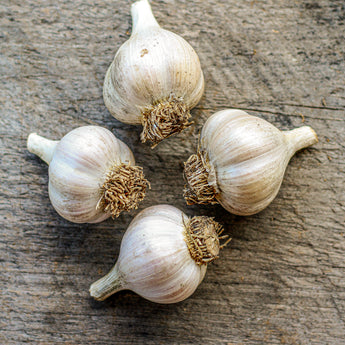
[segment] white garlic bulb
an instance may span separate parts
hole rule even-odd
[[[191,124],[188,120],[190,116],[189,110],[197,104],[202,96],[204,88],[204,79],[198,56],[192,47],[181,37],[160,27],[153,15],[148,0],[141,0],[132,4],[131,10],[133,29],[130,38],[119,49],[105,76],[103,94],[105,105],[113,116],[120,121],[129,124],[143,124],[143,130],[140,138],[144,142],[148,140],[152,142],[154,146],[165,138],[186,128]]]
[[[34,133],[29,135],[27,145],[28,150],[38,156],[49,165],[49,197],[54,208],[64,218],[75,223],[96,223],[104,220],[111,216],[117,217],[121,212],[136,208],[138,204],[144,197],[148,182],[144,177],[142,168],[135,165],[135,161],[132,153],[128,146],[118,139],[107,129],[97,126],[85,126],[72,130],[59,141],[48,140]]]
[[[122,240],[119,257],[115,265],[108,274],[91,285],[90,290],[91,296],[98,300],[103,300],[121,290],[129,289],[151,301],[159,303],[174,303],[184,300],[194,292],[205,276],[207,264],[218,257],[219,251],[225,245],[220,245],[219,240],[228,236],[219,236],[223,230],[221,226],[211,218],[202,216],[190,219],[181,211],[173,206],[165,205],[158,205],[144,209],[131,222]]]
[[[203,204],[219,202],[229,212],[239,215],[251,215],[261,211],[270,204],[277,194],[281,185],[286,168],[289,161],[296,151],[309,146],[319,141],[313,129],[307,126],[283,132],[268,122],[260,118],[250,115],[243,111],[234,109],[227,109],[213,114],[206,122],[201,131],[199,148],[197,154],[192,155],[185,164],[184,174],[187,182],[184,195],[188,205],[196,203]]]

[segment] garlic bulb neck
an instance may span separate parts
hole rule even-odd
[[[113,294],[125,288],[125,284],[124,283],[121,275],[118,269],[117,265],[115,265],[108,274],[103,277],[95,282],[91,285],[89,291],[91,296],[97,300],[101,302]]]
[[[35,133],[31,133],[28,138],[27,143],[27,147],[29,151],[30,152],[36,155],[46,163],[49,165],[52,159],[56,146],[57,145],[59,141],[56,141],[50,140],[38,135]]]
[[[185,226],[185,239],[191,256],[198,265],[208,264],[218,258],[220,248],[219,235],[224,231],[223,227],[219,223],[215,222],[212,218],[204,216],[197,216],[189,219]]]
[[[318,138],[316,133],[315,132],[311,127],[307,126],[303,126],[303,127],[298,128],[288,131],[283,132],[287,141],[291,151],[291,155],[292,155],[297,151],[310,146],[318,142]]]
[[[216,178],[216,174],[214,169],[208,159],[206,151],[200,151],[198,150],[197,154],[191,155],[185,164],[184,173],[185,178],[187,182],[185,186],[184,193],[184,197],[188,205],[199,204],[217,204],[218,202],[216,197],[219,192],[217,187]]]
[[[159,27],[159,25],[156,20],[152,12],[151,7],[148,1],[149,0],[141,0],[132,4],[131,9],[131,13],[133,24],[132,35],[134,35],[150,27]]]
[[[141,140],[144,144],[148,140],[152,142],[152,148],[153,148],[164,139],[176,133],[180,132],[192,124],[193,123],[188,121],[191,116],[189,110],[184,102],[172,96],[167,100],[157,103],[154,105],[146,108],[142,113],[142,122],[143,130],[141,134]]]
[[[122,211],[127,211],[137,208],[139,203],[144,199],[147,186],[150,186],[149,182],[144,176],[142,168],[137,166],[131,166],[127,164],[123,164],[119,165],[115,165],[107,174],[106,179],[101,189],[102,196],[96,208],[101,208],[106,213],[110,213],[114,217],[118,217]]]

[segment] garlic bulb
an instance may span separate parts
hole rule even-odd
[[[159,303],[174,303],[184,300],[194,292],[205,276],[207,264],[218,257],[219,251],[225,245],[220,245],[219,240],[228,236],[219,236],[223,230],[221,226],[211,218],[202,216],[190,219],[181,211],[173,206],[165,205],[158,205],[144,209],[131,222],[122,240],[119,257],[115,265],[108,274],[91,285],[90,290],[91,296],[98,300],[103,300],[121,290],[129,289],[151,301]]]
[[[187,182],[184,194],[187,204],[197,203],[202,204],[219,202],[229,212],[239,215],[251,215],[259,212],[269,205],[278,193],[288,162],[296,151],[314,144],[318,141],[317,135],[312,128],[306,126],[289,131],[282,132],[265,120],[252,116],[241,110],[227,109],[213,114],[203,126],[200,138],[200,146],[197,153],[191,156],[185,164],[184,174]]]
[[[132,153],[128,146],[118,139],[107,129],[97,126],[85,126],[72,130],[59,141],[48,140],[34,133],[29,135],[27,145],[28,150],[38,156],[49,165],[49,195],[52,205],[60,215],[71,222],[80,223],[95,223],[103,221],[110,216],[117,217],[121,212],[136,208],[139,202],[144,198],[146,188],[149,183],[144,177],[142,168],[135,165],[135,161]]]
[[[143,129],[141,136],[142,142],[151,141],[154,146],[164,139],[173,134],[181,131],[190,125],[189,121],[190,115],[189,110],[197,104],[202,96],[204,88],[204,79],[198,56],[192,47],[181,37],[160,27],[153,15],[148,0],[141,0],[132,4],[131,10],[133,29],[130,38],[119,49],[105,76],[103,94],[105,105],[113,116],[120,121],[129,124],[143,124]]]

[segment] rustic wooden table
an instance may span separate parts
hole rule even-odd
[[[3,0],[1,4],[1,62],[0,175],[1,179],[0,228],[0,344],[345,344],[345,185],[344,181],[345,159],[345,79],[345,9],[343,0],[293,1],[175,0],[153,1],[152,7],[159,24],[187,39],[199,54],[206,81],[206,91],[200,103],[192,112],[195,127],[162,143],[153,150],[139,142],[140,128],[119,123],[109,113],[103,104],[102,83],[107,68],[120,45],[128,39],[131,30],[130,1],[114,0],[97,1],[87,0],[38,1],[30,0]],[[153,186],[138,210],[160,203],[175,205],[190,215],[210,215],[223,224],[233,240],[222,252],[219,260],[210,265],[205,280],[188,300],[174,305],[160,305],[149,302],[129,291],[120,292],[102,303],[92,300],[88,292],[89,285],[110,269],[117,257],[122,236],[136,211],[96,225],[75,225],[59,217],[50,204],[47,189],[47,165],[26,150],[27,135],[34,131],[56,140],[72,129],[85,124],[104,125],[130,146]],[[320,143],[299,153],[290,161],[279,195],[268,208],[255,216],[240,217],[229,214],[219,206],[186,206],[181,193],[184,183],[182,176],[182,164],[196,148],[198,132],[207,117],[214,112],[228,107],[239,108],[270,121],[282,130],[310,124],[318,134]]]

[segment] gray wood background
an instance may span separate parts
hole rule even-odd
[[[162,26],[179,34],[189,41],[199,54],[206,81],[206,91],[200,103],[192,112],[195,122],[193,128],[160,144],[154,151],[139,142],[140,128],[120,123],[110,116],[102,101],[102,83],[106,70],[119,46],[128,39],[131,30],[130,1],[112,0],[70,0],[56,1],[2,0],[0,5],[1,79],[0,108],[0,344],[345,344],[345,196],[344,189],[345,152],[345,79],[345,4],[343,0],[288,1],[180,0],[153,1],[152,6],[157,19]],[[130,146],[153,186],[139,209],[161,203],[176,205],[190,215],[209,215],[225,225],[227,234],[233,237],[231,244],[222,251],[220,259],[210,266],[204,281],[188,300],[174,305],[160,305],[149,302],[128,291],[121,292],[102,302],[93,301],[88,294],[89,285],[112,267],[117,257],[122,236],[131,219],[138,211],[95,225],[75,225],[59,217],[50,204],[47,191],[47,165],[25,150],[28,133],[35,131],[53,139],[59,139],[71,129],[87,124],[104,125]],[[319,136],[319,144],[300,152],[292,158],[281,189],[275,201],[263,212],[251,217],[240,217],[229,214],[219,206],[186,206],[181,193],[183,187],[182,164],[196,148],[197,134],[208,115],[228,107],[239,108],[270,121],[281,129],[291,129],[305,124],[313,127]]]

